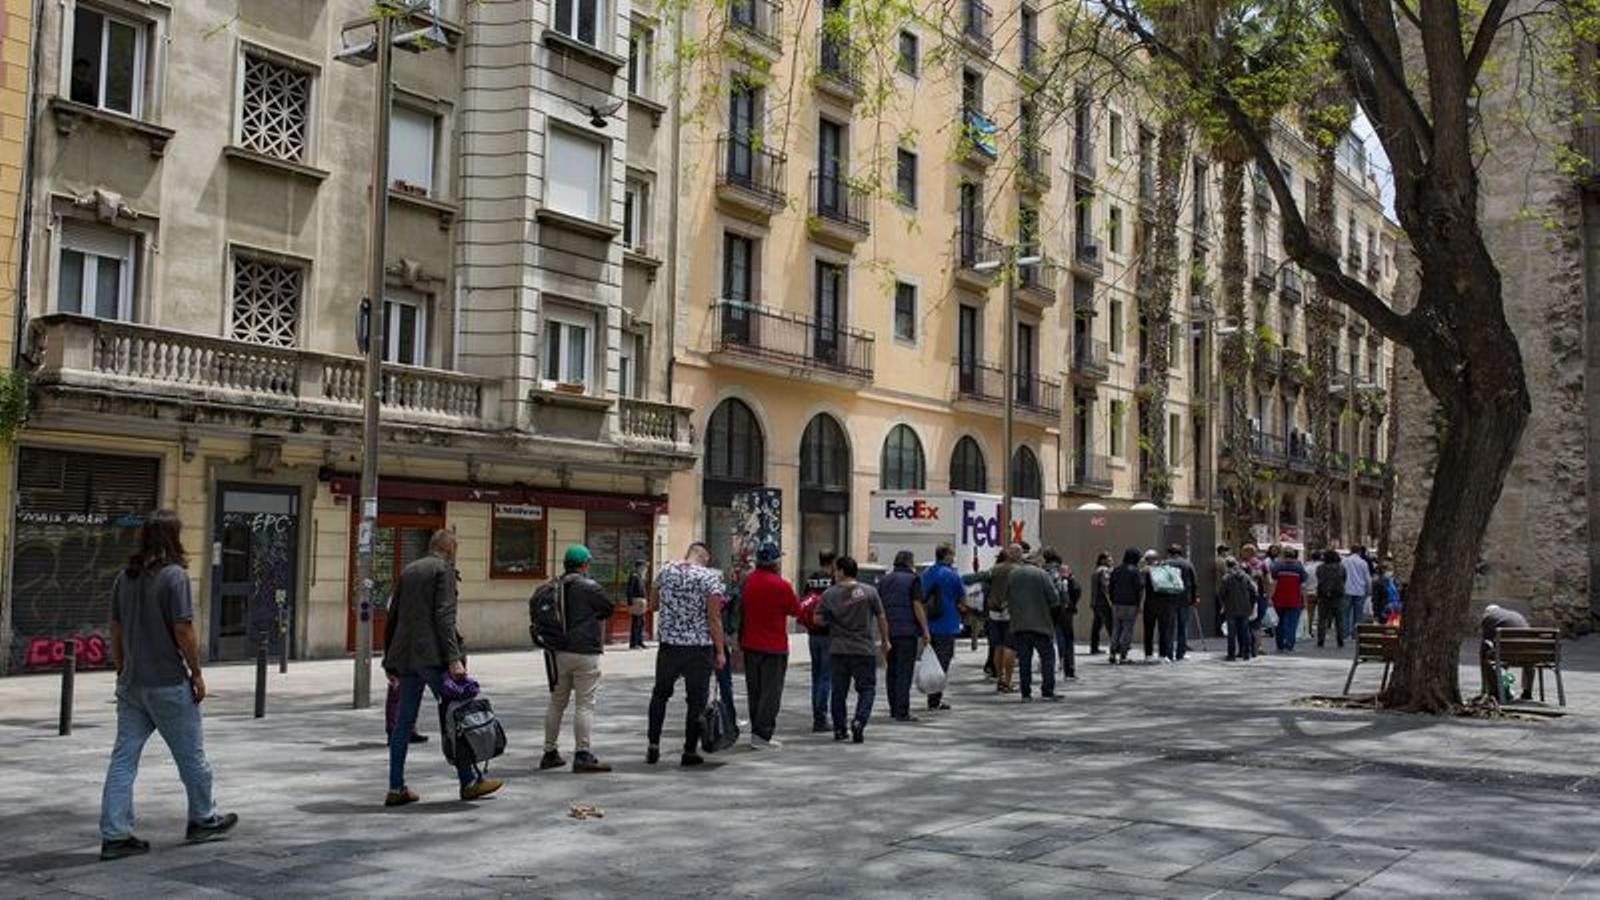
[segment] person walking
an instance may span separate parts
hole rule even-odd
[[[544,751],[538,766],[542,771],[567,765],[559,751],[560,730],[567,706],[575,701],[574,731],[575,751],[571,767],[574,773],[601,773],[612,771],[593,754],[591,746],[594,714],[602,674],[600,658],[603,652],[605,624],[612,613],[612,601],[602,587],[589,576],[591,553],[584,545],[573,544],[564,551],[562,577],[539,590],[556,592],[565,626],[565,638],[555,646],[545,646],[543,654],[551,695],[544,719]]]
[[[1109,644],[1112,628],[1112,614],[1108,591],[1110,574],[1113,568],[1110,553],[1102,551],[1098,554],[1091,576],[1091,610],[1092,618],[1089,655],[1098,655],[1100,651],[1100,635],[1103,627]]]
[[[405,770],[409,737],[417,716],[425,686],[438,702],[443,700],[443,683],[446,672],[455,680],[466,677],[465,659],[457,629],[457,573],[455,567],[457,540],[453,532],[442,529],[431,534],[428,554],[408,564],[402,571],[386,618],[383,665],[390,681],[400,692],[396,723],[389,740],[389,785],[385,806],[398,806],[416,802],[420,797],[405,784]],[[503,786],[503,780],[480,777],[471,765],[463,760],[456,765],[462,800],[474,800],[494,793]]]
[[[869,721],[875,695],[877,662],[879,649],[886,656],[889,651],[889,627],[880,597],[874,587],[857,582],[858,564],[850,556],[838,556],[835,562],[836,582],[824,595],[821,605],[821,616],[829,628],[829,639],[834,683],[831,692],[831,710],[835,741],[844,741],[847,736],[847,694],[853,683],[856,693],[855,717],[848,721],[848,736],[856,744],[864,743],[864,730]]]
[[[1344,573],[1343,595],[1344,604],[1342,626],[1342,634],[1349,639],[1354,639],[1357,625],[1365,619],[1364,612],[1373,592],[1374,573],[1363,546],[1356,545],[1341,563]]]
[[[1108,573],[1108,601],[1111,607],[1113,625],[1109,649],[1109,663],[1114,664],[1127,664],[1134,633],[1134,620],[1139,617],[1141,605],[1145,599],[1145,577],[1140,568],[1141,556],[1137,548],[1129,548],[1124,551],[1122,565]]]
[[[1173,639],[1171,659],[1175,662],[1183,661],[1187,653],[1187,642],[1188,624],[1191,618],[1197,618],[1195,611],[1199,604],[1197,577],[1193,564],[1187,559],[1181,545],[1172,542],[1167,548],[1164,563],[1178,569],[1182,585],[1181,594],[1173,605],[1174,609],[1170,613]]]
[[[629,606],[630,620],[630,649],[648,649],[645,640],[645,627],[647,615],[647,592],[645,578],[645,559],[634,560],[633,569],[626,584],[624,596]]]
[[[1044,547],[1040,553],[1046,573],[1052,577],[1059,599],[1059,606],[1055,613],[1055,629],[1056,651],[1061,663],[1063,677],[1075,681],[1075,645],[1074,622],[1082,592],[1070,569],[1053,547]]]
[[[889,647],[886,664],[886,676],[891,717],[894,721],[907,722],[917,721],[910,711],[910,694],[917,657],[921,648],[930,642],[921,580],[914,569],[914,556],[911,551],[901,550],[895,555],[892,571],[880,578],[876,587],[888,621]]]
[[[687,705],[683,752],[680,762],[683,767],[699,766],[705,761],[698,752],[701,722],[707,704],[712,672],[727,661],[721,614],[726,590],[719,572],[708,567],[710,552],[703,542],[695,542],[690,545],[683,559],[662,567],[651,588],[651,605],[657,616],[658,641],[654,680],[648,711],[646,764],[656,764],[661,756],[659,748],[667,707],[677,681],[683,679]]]
[[[1008,605],[1008,590],[1010,575],[1021,563],[1023,552],[1021,545],[1014,543],[1005,547],[1000,553],[994,566],[987,570],[963,575],[963,584],[979,584],[983,586],[989,641],[995,673],[997,693],[1010,693],[1015,691],[1014,678],[1016,655],[1010,641],[1010,615]]]
[[[960,575],[954,567],[955,549],[951,543],[940,543],[935,551],[935,563],[922,575],[922,588],[929,635],[929,644],[943,670],[948,673],[952,662],[955,643],[959,635],[962,622],[962,606],[967,595]],[[928,695],[928,710],[947,711],[951,709],[942,691]]]
[[[1298,556],[1298,550],[1291,547],[1283,549],[1280,558],[1270,567],[1273,590],[1271,604],[1278,617],[1278,624],[1275,629],[1276,646],[1280,653],[1292,653],[1295,647],[1299,622],[1305,605],[1304,588],[1308,575]]]
[[[1142,617],[1144,662],[1150,665],[1156,658],[1158,628],[1164,620],[1168,604],[1165,598],[1158,597],[1154,594],[1149,578],[1150,568],[1158,562],[1158,552],[1152,548],[1144,551],[1140,561],[1140,572],[1145,581],[1144,603]]]
[[[789,655],[788,618],[801,615],[800,603],[791,584],[779,574],[780,550],[776,544],[767,542],[757,549],[755,569],[747,578],[742,594],[743,608],[739,644],[742,649],[751,725],[750,747],[756,750],[781,749],[782,743],[773,736],[780,708]]]
[[[1329,549],[1322,552],[1314,573],[1317,614],[1317,626],[1316,643],[1319,648],[1324,646],[1330,623],[1333,627],[1338,646],[1343,648],[1346,637],[1346,624],[1345,605],[1348,599],[1345,587],[1347,570],[1341,563],[1340,554],[1335,550]]]
[[[1032,702],[1032,662],[1037,652],[1042,675],[1041,696],[1047,700],[1056,700],[1054,639],[1061,602],[1056,580],[1041,564],[1043,560],[1036,556],[1027,559],[1011,571],[1008,588],[1008,600],[1012,643],[1017,652],[1022,702]]]
[[[804,589],[805,593],[802,608],[805,613],[802,620],[807,629],[810,666],[813,734],[829,731],[830,699],[832,680],[831,655],[827,627],[816,614],[825,592],[834,585],[836,553],[826,549],[819,552],[819,567],[806,577]]]
[[[1232,556],[1224,556],[1224,572],[1218,591],[1227,625],[1227,648],[1226,661],[1248,661],[1254,656],[1254,640],[1250,620],[1256,609],[1256,597],[1255,586],[1249,572]]]
[[[187,794],[186,841],[196,843],[222,839],[237,825],[238,815],[219,813],[213,798],[213,773],[204,749],[201,705],[208,693],[202,673],[186,554],[181,542],[182,523],[174,512],[158,509],[139,528],[138,548],[113,583],[109,643],[110,659],[115,672],[116,734],[102,792],[100,860],[109,861],[149,852],[150,844],[134,834],[133,788],[142,751],[151,734],[159,731],[172,756]],[[402,746],[409,744],[409,727],[396,738]]]

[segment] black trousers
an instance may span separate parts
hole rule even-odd
[[[954,648],[957,635],[932,635],[930,645],[944,671],[948,674],[953,658]],[[943,692],[928,695],[928,708],[937,709],[943,701]]]
[[[1156,639],[1158,624],[1165,601],[1156,596],[1151,595],[1146,597],[1141,613],[1144,642],[1143,646],[1144,656],[1148,658],[1154,655],[1156,648]]]
[[[1098,654],[1100,646],[1100,632],[1103,627],[1109,644],[1112,632],[1112,614],[1109,604],[1101,606],[1091,605],[1092,618],[1090,638],[1090,654]]]
[[[832,722],[836,732],[843,732],[847,726],[847,696],[849,688],[854,685],[856,692],[854,722],[864,727],[869,721],[876,691],[876,655],[860,654],[833,654],[832,659],[833,684],[830,698]]]
[[[891,716],[897,720],[910,716],[910,696],[918,651],[919,639],[915,636],[903,637],[892,637],[888,654],[886,677],[888,685],[888,698]]]
[[[744,653],[745,676],[752,734],[765,740],[771,740],[779,711],[786,674],[788,653],[773,653],[746,649]]]
[[[668,704],[678,679],[683,678],[687,699],[687,711],[685,723],[685,753],[696,752],[700,736],[700,723],[707,704],[714,659],[713,647],[660,644],[657,649],[655,679],[649,706],[648,721],[648,741],[651,746],[659,746]]]

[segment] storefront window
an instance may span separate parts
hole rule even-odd
[[[493,513],[491,532],[491,557],[490,576],[496,578],[546,578],[546,525],[543,507],[527,504],[495,504]]]

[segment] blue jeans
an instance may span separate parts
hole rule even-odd
[[[1030,632],[1011,632],[1011,641],[1018,654],[1021,695],[1025,699],[1032,696],[1032,664],[1035,650],[1039,656],[1042,678],[1042,694],[1049,697],[1055,693],[1055,652],[1052,635]]]
[[[1303,612],[1303,608],[1295,607],[1293,608],[1277,608],[1279,623],[1275,631],[1277,649],[1281,651],[1292,651],[1295,646],[1299,622]]]
[[[440,667],[424,667],[413,671],[399,675],[399,701],[396,721],[389,738],[389,790],[398,791],[405,787],[405,765],[412,732],[418,715],[424,686],[428,687],[436,701],[442,699],[444,669]],[[458,763],[457,770],[461,785],[466,786],[475,782],[479,777],[470,764]],[[441,741],[445,737],[441,728]]]
[[[1363,595],[1347,595],[1345,597],[1344,621],[1346,638],[1354,640],[1356,632],[1356,627],[1362,620],[1362,611],[1367,598]]]
[[[1241,616],[1228,616],[1227,654],[1228,658],[1250,659],[1253,651],[1253,636],[1247,615]]]
[[[811,664],[811,694],[814,725],[825,725],[829,715],[829,704],[832,682],[832,659],[827,636],[812,633],[808,638],[808,646]]]
[[[1188,650],[1187,637],[1188,623],[1193,615],[1191,611],[1194,607],[1190,605],[1189,601],[1186,597],[1177,604],[1175,626],[1175,658],[1179,660],[1184,658]]]
[[[1075,638],[1072,618],[1064,613],[1058,623],[1055,636],[1057,643],[1057,654],[1062,664],[1063,674],[1068,677],[1075,677]]]
[[[728,652],[725,656],[723,667],[714,671],[719,690],[719,694],[722,705],[730,711],[736,720],[738,719],[737,710],[734,702],[732,674],[732,653]]]
[[[212,821],[218,816],[212,797],[212,771],[204,751],[200,705],[194,701],[190,684],[186,681],[175,685],[148,687],[118,685],[116,692],[117,726],[115,741],[103,789],[100,829],[103,841],[123,840],[131,835],[134,821],[133,788],[143,747],[152,733],[159,732],[172,755],[187,793],[189,823],[196,824]]]
[[[832,681],[831,706],[833,727],[836,732],[844,732],[847,721],[847,694],[849,688],[853,682],[857,695],[854,722],[863,727],[868,723],[875,698],[877,656],[864,654],[842,654],[832,657]]]

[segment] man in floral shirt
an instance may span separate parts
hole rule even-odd
[[[721,575],[707,565],[711,556],[705,543],[691,543],[683,560],[664,565],[651,588],[651,608],[657,613],[658,641],[655,678],[649,709],[647,763],[659,762],[659,745],[668,703],[680,676],[684,681],[687,700],[684,750],[680,765],[695,766],[705,762],[697,752],[701,721],[707,703],[712,672],[724,665],[726,657],[721,611],[726,590]]]

